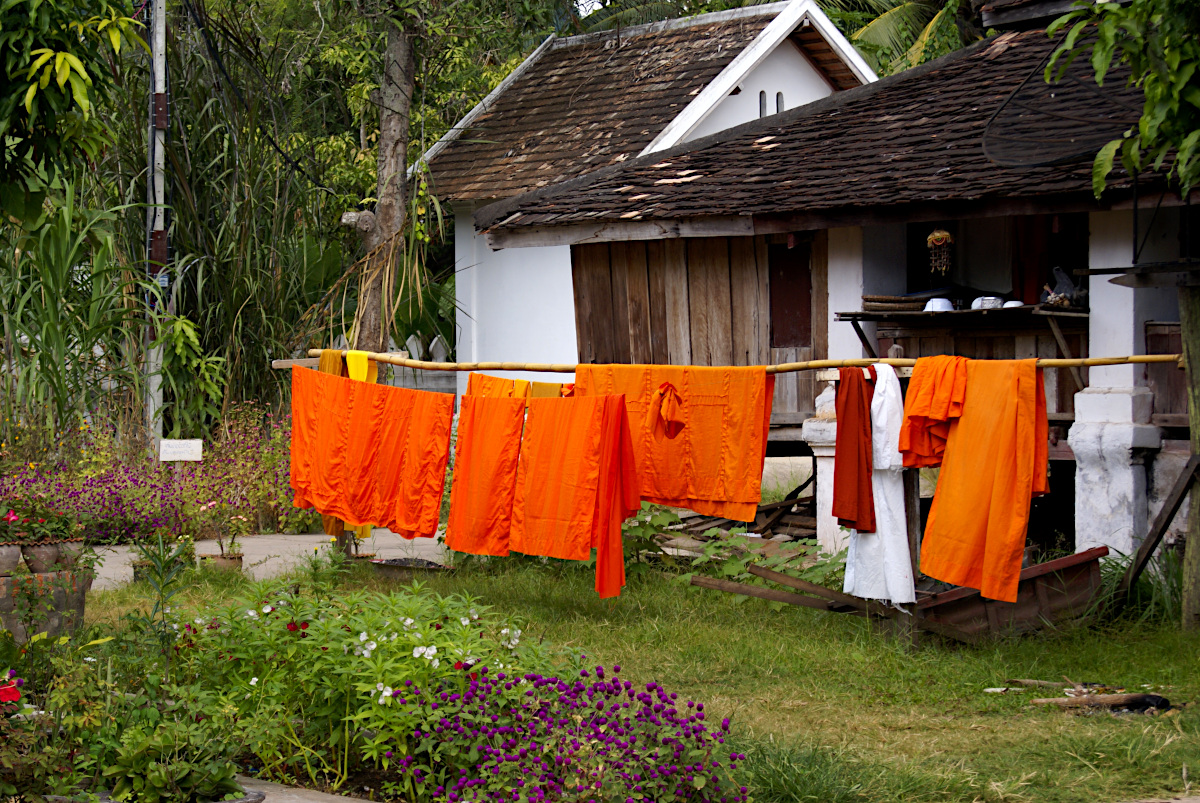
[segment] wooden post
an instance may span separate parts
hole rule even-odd
[[[1180,286],[1178,292],[1183,353],[1186,368],[1191,454],[1200,454],[1200,287],[1190,286]],[[1200,506],[1194,496],[1188,515],[1187,539],[1183,563],[1182,590],[1182,627],[1186,630],[1200,629]]]

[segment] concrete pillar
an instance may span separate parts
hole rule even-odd
[[[848,545],[849,531],[839,525],[836,518],[832,516],[833,476],[837,421],[835,417],[835,395],[832,385],[828,384],[816,400],[816,416],[803,422],[802,437],[810,446],[816,459],[817,478],[816,482],[815,515],[817,522],[817,539],[822,551],[832,554],[839,552]]]
[[[1162,446],[1160,429],[1149,424],[1153,403],[1152,391],[1145,387],[1144,369],[1133,364],[1090,368],[1088,388],[1075,396],[1075,420],[1068,437],[1076,459],[1075,527],[1077,552],[1103,545],[1129,555],[1140,546],[1149,524],[1145,454]],[[1089,355],[1094,356],[1118,356],[1145,353],[1144,328],[1146,320],[1172,315],[1169,296],[1157,290],[1136,290],[1109,283],[1106,277],[1093,277],[1090,286]],[[1122,267],[1132,264],[1132,212],[1096,212],[1090,215],[1089,264],[1091,268]],[[1154,252],[1169,248],[1172,238],[1157,229],[1147,241]],[[1167,229],[1173,221],[1164,218]]]

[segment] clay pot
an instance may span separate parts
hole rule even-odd
[[[0,546],[0,576],[9,576],[20,562],[22,555],[21,546],[16,544],[4,544]]]
[[[21,553],[30,572],[39,574],[53,571],[59,555],[59,544],[54,544],[21,545]]]
[[[207,554],[198,556],[201,561],[215,568],[234,571],[241,571],[243,563],[243,555],[239,554],[233,555]]]
[[[85,543],[79,539],[75,541],[69,541],[58,544],[59,550],[57,565],[63,569],[74,569],[80,555],[85,547]]]

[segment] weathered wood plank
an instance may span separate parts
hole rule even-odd
[[[828,359],[828,327],[830,316],[828,305],[828,231],[822,230],[817,232],[811,243],[812,299],[813,304],[812,325],[812,359]]]
[[[708,298],[709,328],[709,353],[711,365],[733,365],[733,359],[731,281],[730,283],[729,244],[727,238],[709,238],[712,244],[703,251],[708,257],[709,278],[708,283],[710,294]]]
[[[666,332],[669,363],[677,365],[692,364],[690,312],[690,282],[687,261],[686,243],[681,240],[661,240],[665,282],[666,314]]]
[[[799,371],[786,374],[777,374],[772,412],[773,420],[777,413],[792,413],[799,412],[799,394],[798,379],[799,375],[810,372]],[[799,349],[791,348],[789,349],[771,349],[770,362],[774,364],[799,361],[797,356]]]
[[[765,300],[758,296],[759,284],[754,242],[753,238],[733,238],[729,241],[732,344],[732,362],[736,365],[754,365],[763,364],[758,351],[758,318],[765,313],[762,307]]]
[[[754,237],[754,247],[757,272],[757,294],[760,301],[760,310],[756,335],[757,341],[757,364],[764,364],[769,360],[771,329],[770,306],[769,263],[767,241],[765,236]]]
[[[631,254],[631,243],[611,243],[610,248],[611,280],[611,293],[613,314],[611,324],[614,347],[614,362],[626,364],[631,362],[630,322],[630,312],[628,300],[628,265]]]
[[[667,329],[667,311],[665,251],[663,241],[652,241],[647,243],[647,273],[650,325],[651,362],[657,364],[666,364],[670,362]]]
[[[631,362],[638,364],[646,364],[652,362],[650,331],[650,308],[646,244],[638,242],[612,244],[614,271],[619,260],[624,262],[626,269],[626,300]]]
[[[1059,400],[1060,369],[1053,368],[1043,371],[1045,389],[1047,400],[1047,413],[1056,413],[1061,411]],[[1037,337],[1037,358],[1053,358],[1058,356],[1058,346],[1053,336],[1048,333]]]
[[[707,265],[706,250],[701,242],[696,240],[690,240],[686,242],[687,252],[688,296],[692,363],[698,365],[712,365],[710,342],[710,330],[712,326],[708,304],[710,272]]]
[[[597,332],[595,322],[605,308],[609,309],[607,327],[611,327],[611,290],[601,292],[602,288],[609,286],[609,254],[607,244],[591,244],[572,247],[572,276],[575,301],[577,340],[579,361],[586,363],[606,362],[611,353],[606,351],[604,357],[599,356],[598,348],[605,349],[598,343],[598,339],[606,341],[606,332]],[[609,302],[606,306],[598,296],[607,297]]]

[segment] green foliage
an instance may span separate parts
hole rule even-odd
[[[130,275],[117,263],[112,231],[117,212],[95,211],[82,206],[76,184],[66,184],[60,194],[49,198],[42,225],[31,233],[9,225],[10,245],[0,257],[0,317],[3,323],[5,356],[14,370],[1,378],[4,421],[0,423],[0,439],[11,442],[17,428],[40,429],[45,450],[100,409],[125,405],[138,397],[141,348],[136,334],[138,321],[145,319],[145,308],[138,296],[150,288]]]
[[[159,336],[153,345],[162,348],[162,378],[164,389],[170,394],[161,411],[170,420],[170,427],[164,429],[164,436],[175,438],[195,438],[203,436],[220,415],[220,406],[225,396],[224,357],[204,353],[195,323],[186,318],[170,316],[159,325]]]
[[[840,590],[845,569],[845,551],[833,556],[822,553],[818,545],[795,542],[783,544],[769,556],[760,546],[766,542],[756,539],[737,538],[747,531],[743,528],[735,528],[726,535],[717,529],[711,529],[702,534],[710,539],[703,548],[703,554],[693,559],[691,565],[692,571],[677,578],[683,584],[688,585],[693,574],[701,574],[753,585],[766,585],[761,579],[749,571],[749,566],[757,566],[811,582]],[[786,603],[768,602],[773,610],[782,610]],[[738,597],[743,602],[747,597]]]
[[[663,551],[660,541],[669,534],[672,526],[680,523],[680,517],[671,509],[642,501],[640,512],[622,522],[622,536],[627,578],[654,571],[653,565],[674,564],[674,559]]]
[[[1076,8],[1050,25],[1048,35],[1068,31],[1054,52],[1045,72],[1047,82],[1061,77],[1075,58],[1088,56],[1098,85],[1102,86],[1116,63],[1130,68],[1129,85],[1140,87],[1144,95],[1144,106],[1138,125],[1098,151],[1093,166],[1093,188],[1097,199],[1101,196],[1118,155],[1127,172],[1163,171],[1168,179],[1177,182],[1184,197],[1200,183],[1200,66],[1200,7],[1189,0],[1133,0],[1127,3],[1076,3]]]
[[[129,4],[120,0],[10,0],[0,5],[0,56],[5,80],[0,91],[0,138],[5,143],[0,157],[0,197],[6,213],[25,220],[37,217],[39,193],[45,189],[45,180],[77,162],[96,159],[110,140],[109,133],[95,110],[115,82],[109,56],[119,54],[124,40],[139,42]]]

